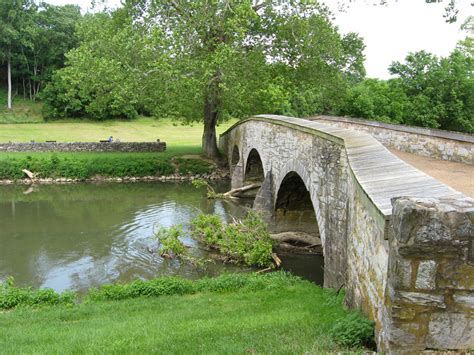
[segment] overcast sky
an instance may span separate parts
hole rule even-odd
[[[443,18],[444,10],[447,1],[427,5],[424,0],[390,0],[388,6],[374,6],[373,3],[377,0],[357,0],[344,12],[335,11],[335,22],[343,33],[350,32],[358,32],[364,39],[366,46],[365,52],[367,73],[368,77],[389,78],[387,69],[391,62],[395,60],[402,61],[409,52],[418,51],[423,49],[441,56],[446,56],[453,50],[457,42],[466,36],[459,28],[464,19],[470,15],[474,15],[474,7],[469,6],[472,0],[457,0],[460,10],[459,21],[454,24],[446,24]],[[79,4],[84,12],[91,8],[90,0],[46,0],[46,2],[58,5],[71,4]],[[108,7],[114,7],[119,6],[121,0],[107,0]],[[337,11],[337,0],[323,1],[333,9]]]

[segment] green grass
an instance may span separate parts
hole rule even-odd
[[[58,177],[83,179],[90,178],[96,175],[112,177],[158,175],[168,175],[174,172],[170,170],[170,166],[177,167],[179,174],[201,174],[209,171],[209,164],[195,159],[180,159],[184,155],[198,155],[202,153],[201,140],[203,125],[199,123],[185,125],[169,119],[141,118],[135,120],[125,121],[118,120],[101,122],[86,120],[69,120],[49,122],[25,123],[1,123],[5,122],[14,122],[5,113],[0,112],[0,142],[43,142],[47,140],[55,140],[59,142],[77,142],[98,141],[111,136],[122,141],[154,141],[158,138],[167,143],[167,151],[162,153],[12,153],[0,152],[0,179],[19,179],[24,177],[21,169],[29,169],[43,178]],[[221,124],[218,128],[218,133],[223,132],[235,122],[235,120]],[[58,159],[60,164],[52,165],[51,159]],[[32,115],[30,121],[36,121],[36,116]],[[35,105],[29,101],[27,105]]]
[[[365,319],[356,313],[345,310],[342,304],[343,296],[280,272],[266,277],[251,275],[226,275],[216,279],[194,282],[203,286],[203,290],[192,294],[151,297],[140,297],[116,301],[90,301],[74,306],[58,306],[30,308],[21,308],[0,314],[0,348],[2,353],[170,353],[240,354],[248,352],[293,354],[331,352],[348,350],[363,351],[358,347],[349,347],[342,345],[334,329],[341,329],[341,323],[357,327],[357,323],[368,323]],[[247,278],[245,287],[216,287],[232,284],[236,285]]]
[[[197,147],[201,145],[201,140],[203,125],[197,122],[191,125],[183,125],[178,122],[168,119],[142,118],[126,121],[115,120],[111,121],[68,120],[62,121],[56,121],[44,123],[0,124],[0,142],[28,142],[32,140],[39,142],[43,142],[47,140],[55,140],[59,142],[73,142],[77,141],[84,142],[101,140],[111,136],[122,141],[154,141],[158,138],[167,143],[169,147],[177,146],[184,147]],[[222,132],[236,121],[230,121],[222,124],[218,127],[218,133]]]
[[[41,113],[42,109],[42,104],[39,102],[34,102],[30,100],[26,99],[19,95],[14,95],[12,102],[12,110],[9,110],[6,108],[7,104],[7,92],[4,88],[0,88],[0,123],[34,123],[43,122],[43,118]]]
[[[26,177],[22,170],[26,169],[32,172],[39,178],[66,178],[83,180],[96,177],[133,177],[156,176],[167,176],[177,172],[181,175],[194,174],[204,174],[209,173],[214,169],[214,165],[199,158],[182,157],[179,150],[173,152],[159,153],[12,153],[0,154],[0,180],[18,180]]]

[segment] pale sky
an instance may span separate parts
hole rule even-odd
[[[465,33],[460,30],[460,26],[469,15],[474,15],[474,7],[470,6],[472,0],[457,0],[460,11],[457,22],[453,24],[447,24],[442,17],[447,1],[427,5],[424,0],[391,0],[387,6],[373,6],[378,0],[355,0],[345,12],[337,12],[337,0],[324,1],[335,12],[335,22],[339,27],[342,33],[355,32],[364,38],[366,46],[365,54],[366,58],[365,65],[368,77],[381,78],[385,79],[389,77],[388,67],[393,60],[402,61],[409,52],[424,50],[442,56],[448,55],[455,47],[457,42],[465,37]],[[72,4],[79,4],[84,12],[91,8],[90,0],[46,0],[46,2],[57,5]],[[120,0],[105,0],[109,7],[115,7],[120,5]]]

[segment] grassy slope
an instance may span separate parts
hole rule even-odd
[[[0,314],[0,348],[2,353],[102,353],[106,352],[135,353],[242,353],[256,351],[260,353],[312,353],[342,350],[331,337],[329,331],[338,321],[342,321],[350,313],[342,308],[342,296],[336,298],[332,292],[303,281],[297,284],[268,290],[221,293],[201,293],[183,296],[164,296],[156,298],[139,298],[130,300],[86,303],[73,307],[59,306],[34,310],[30,309],[20,309]]]
[[[170,120],[163,119],[143,118],[129,121],[111,121],[97,122],[84,120],[82,121],[58,121],[46,123],[28,124],[0,124],[0,142],[6,142],[10,141],[19,142],[28,142],[32,140],[39,142],[49,140],[54,140],[62,142],[81,141],[96,141],[107,138],[111,136],[122,141],[154,141],[158,138],[166,142],[170,146],[180,146],[195,147],[201,145],[202,124],[184,125],[174,123]],[[224,123],[218,127],[218,132],[222,132],[233,123],[233,121]]]
[[[13,99],[12,105],[13,109],[8,111],[6,107],[7,103],[7,93],[4,88],[0,88],[0,123],[12,123],[35,122],[43,122],[42,114],[41,113],[42,107],[41,103],[35,102],[28,100],[23,99],[22,97],[17,95]]]
[[[43,142],[47,140],[55,140],[59,142],[90,141],[98,141],[112,136],[122,141],[154,141],[158,138],[166,142],[170,151],[178,153],[193,153],[200,152],[201,138],[203,127],[201,123],[194,123],[190,125],[183,125],[169,119],[141,118],[134,120],[114,120],[101,122],[86,120],[62,120],[45,123],[41,115],[41,104],[22,99],[17,96],[14,101],[12,112],[6,109],[6,91],[0,88],[0,142],[28,142],[32,140],[39,142]],[[220,134],[236,121],[230,121],[220,125],[217,130]]]

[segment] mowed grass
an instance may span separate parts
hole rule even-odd
[[[223,293],[210,292],[181,296],[144,297],[119,301],[101,301],[81,304],[76,306],[57,306],[35,309],[21,309],[0,313],[0,353],[12,354],[25,353],[163,353],[181,354],[190,353],[221,354],[266,353],[293,354],[331,352],[347,350],[358,351],[362,349],[348,349],[339,345],[331,335],[331,330],[336,324],[344,321],[352,313],[342,307],[342,295],[336,296],[334,292],[322,289],[308,282],[302,281],[296,284],[255,291],[242,290]]]
[[[203,125],[199,123],[184,125],[177,121],[166,119],[146,118],[142,117],[135,120],[125,121],[116,120],[110,121],[100,121],[78,120],[55,121],[46,123],[0,124],[0,142],[27,142],[31,141],[42,142],[49,140],[55,140],[59,142],[92,142],[106,139],[111,136],[122,141],[155,141],[159,139],[166,142],[169,147],[177,146],[184,147],[200,147],[203,129]],[[217,130],[220,134],[236,121],[229,121],[219,125]]]

